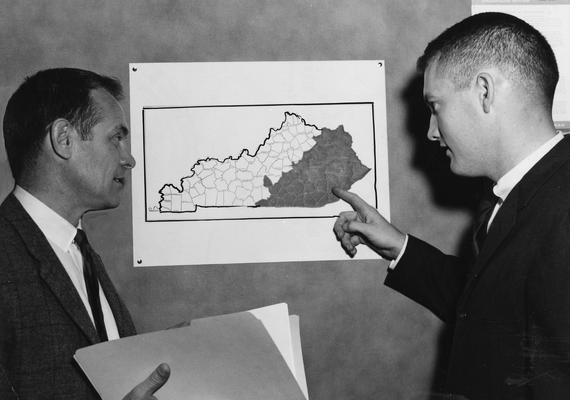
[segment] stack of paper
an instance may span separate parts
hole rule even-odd
[[[121,398],[146,377],[162,362],[169,363],[171,370],[170,380],[156,394],[162,400],[197,399],[224,400],[228,399],[243,400],[269,399],[280,400],[303,400],[308,399],[300,342],[298,317],[288,315],[287,304],[281,304],[238,313],[193,320],[190,326],[140,335],[103,343],[77,350],[75,358],[98,392],[103,400],[115,400]]]

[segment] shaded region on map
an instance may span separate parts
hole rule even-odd
[[[298,114],[287,112],[279,129],[269,129],[269,134],[252,155],[246,148],[236,157],[231,156],[223,160],[207,157],[196,162],[192,167],[188,176],[181,178],[179,187],[166,183],[160,190],[159,212],[164,213],[194,212],[199,208],[246,207],[319,207],[339,200],[330,193],[331,188],[335,186],[348,189],[357,181],[364,177],[371,169],[361,163],[352,147],[352,138],[342,125],[333,130],[309,124]]]
[[[316,145],[303,154],[302,158],[289,172],[285,172],[279,181],[274,184],[267,178],[264,182],[270,193],[270,197],[255,203],[259,206],[278,207],[320,207],[338,200],[331,192],[332,187],[338,187],[347,190],[351,187],[353,183],[361,179],[371,170],[361,163],[352,147],[352,138],[341,125],[334,130],[322,128],[321,135],[315,137]]]

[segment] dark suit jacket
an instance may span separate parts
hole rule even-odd
[[[76,349],[98,343],[97,333],[77,292],[65,270],[43,234],[12,194],[0,205],[0,399],[98,399],[98,396],[73,359]],[[129,314],[119,297],[99,259],[97,267],[101,285],[115,317],[120,336],[134,335],[135,330]]]
[[[570,399],[570,138],[565,138],[523,177],[506,199],[495,218],[480,253],[472,263],[464,263],[411,236],[406,251],[395,269],[389,272],[385,283],[428,308],[444,321],[455,325],[449,364],[447,381],[449,391],[474,399]]]

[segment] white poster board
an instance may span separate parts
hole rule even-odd
[[[487,12],[501,12],[513,15],[525,21],[542,33],[551,46],[556,56],[560,77],[555,94],[553,108],[553,118],[556,128],[570,133],[570,0],[472,0],[472,14]]]
[[[135,266],[222,264],[347,259],[331,231],[336,215],[350,207],[330,194],[331,186],[339,186],[355,192],[389,218],[389,204],[384,61],[173,63],[142,63],[130,65],[130,91],[132,151],[138,165],[133,171],[133,246]],[[378,257],[366,248],[359,252],[359,258]]]

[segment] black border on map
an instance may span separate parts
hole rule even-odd
[[[278,220],[301,219],[335,218],[339,215],[321,216],[303,216],[281,217],[262,217],[218,218],[188,219],[155,219],[149,220],[148,215],[147,184],[146,157],[146,146],[145,137],[146,133],[145,118],[146,111],[165,109],[183,109],[206,108],[225,108],[262,107],[309,106],[346,105],[370,105],[371,109],[372,123],[374,168],[373,166],[374,182],[375,208],[378,208],[378,178],[376,172],[377,163],[376,144],[376,128],[374,114],[374,102],[337,102],[333,103],[294,103],[270,104],[221,105],[180,106],[153,106],[143,107],[141,113],[142,120],[143,164],[145,222],[152,223],[159,222],[183,222],[206,221],[248,220]],[[172,214],[188,214],[188,211],[171,211]],[[199,208],[231,208],[229,207],[201,207]],[[318,129],[321,129],[312,124],[306,124],[314,126]],[[257,208],[254,206],[247,206],[251,208]],[[290,113],[299,115],[291,111]],[[245,149],[240,154],[244,151],[249,151]]]

